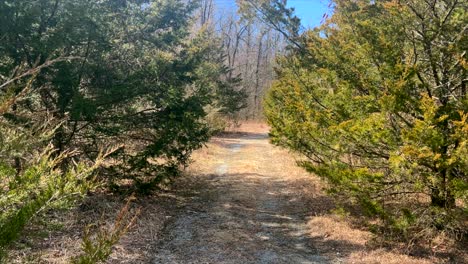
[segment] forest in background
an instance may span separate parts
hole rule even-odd
[[[225,65],[233,70],[228,74],[231,78],[236,76],[240,78],[240,85],[245,91],[247,95],[245,107],[236,114],[237,118],[243,120],[263,120],[263,99],[267,89],[269,88],[276,75],[274,71],[277,56],[283,53],[286,49],[288,44],[284,35],[265,19],[259,16],[248,7],[244,1],[237,1],[238,10],[233,0],[232,8],[224,7],[218,4],[216,0],[202,0],[199,20],[200,26],[209,28],[221,41],[221,45],[225,58]]]
[[[98,190],[126,196],[149,194],[178,175],[190,162],[190,154],[201,147],[214,135],[236,120],[266,120],[271,126],[272,142],[301,154],[304,158],[300,165],[328,182],[330,194],[342,203],[344,210],[358,206],[370,221],[365,225],[377,234],[408,243],[434,239],[439,233],[460,242],[467,239],[468,158],[467,38],[467,0],[432,0],[330,1],[334,12],[320,27],[306,31],[301,28],[300,21],[284,0],[238,0],[239,10],[220,9],[213,0],[129,0],[107,1],[44,0],[30,1],[0,0],[0,259],[7,259],[8,248],[22,236],[23,229],[48,211],[76,207],[87,196]],[[106,260],[113,246],[136,218],[129,214],[127,204],[113,232],[83,238],[83,254],[72,260],[77,263],[94,263]]]

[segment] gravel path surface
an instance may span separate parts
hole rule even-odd
[[[279,163],[275,161],[273,147],[268,142],[267,134],[240,134],[235,137],[218,139],[225,150],[217,156],[210,168],[211,172],[200,178],[202,188],[193,194],[165,226],[162,238],[155,247],[155,253],[152,263],[307,263],[331,263],[325,257],[320,255],[314,247],[314,241],[307,236],[306,217],[307,213],[303,203],[298,197],[296,187],[288,178],[288,171]]]

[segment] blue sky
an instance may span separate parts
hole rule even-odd
[[[294,7],[296,15],[301,19],[302,25],[306,28],[312,28],[316,26],[320,25],[321,22],[325,13],[329,13],[329,9],[328,7],[329,0],[288,0],[288,7]],[[225,8],[232,6],[234,9],[235,4],[235,0],[216,0],[217,4]]]
[[[288,0],[288,7],[295,7],[295,13],[301,20],[302,25],[306,28],[312,28],[316,26],[320,25],[324,14],[329,13],[328,0]]]

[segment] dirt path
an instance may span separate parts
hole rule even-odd
[[[151,263],[331,263],[329,259],[318,252],[314,239],[308,236],[307,217],[310,213],[307,204],[310,200],[302,199],[301,196],[305,183],[290,175],[289,167],[278,156],[279,152],[268,142],[267,133],[243,133],[230,137],[214,139],[212,144],[205,153],[198,154],[197,162],[192,170],[197,176],[198,189],[188,194],[186,202],[165,226],[163,238],[155,247],[155,256]],[[332,262],[340,262],[338,257]]]
[[[194,153],[193,158],[195,162],[187,171],[187,177],[181,177],[162,200],[172,201],[163,206],[166,219],[156,233],[157,237],[150,250],[152,264],[193,264],[197,263],[230,264],[275,264],[279,263],[304,264],[313,263],[414,264],[444,263],[433,259],[415,258],[402,253],[398,248],[391,250],[384,248],[373,242],[371,233],[365,230],[359,218],[333,213],[335,206],[330,197],[326,195],[322,188],[323,184],[318,177],[310,174],[299,168],[293,156],[285,150],[270,144],[267,135],[268,128],[262,124],[242,124],[237,133],[233,133],[212,139],[207,147]]]
[[[151,263],[172,264],[209,263],[217,264],[272,263],[301,263],[412,264],[447,263],[466,263],[466,247],[459,248],[459,260],[451,261],[449,256],[436,257],[428,254],[423,258],[409,256],[404,247],[385,248],[374,242],[370,232],[366,231],[359,216],[333,212],[334,204],[322,189],[322,183],[319,178],[306,172],[297,166],[294,157],[285,150],[268,144],[267,129],[263,124],[245,123],[234,133],[212,139],[206,147],[195,152],[193,156],[194,163],[187,169],[185,177],[179,177],[171,184],[149,196],[139,197],[133,208],[141,208],[141,213],[136,224],[114,249],[107,263],[118,264]],[[57,212],[30,232],[31,236],[19,241],[15,250],[11,252],[11,263],[69,263],[70,258],[80,253],[82,235],[84,227],[95,223],[100,217],[110,224],[114,223],[118,213],[125,203],[121,196],[110,193],[95,193],[76,209]],[[39,229],[44,232],[45,236],[38,234]]]

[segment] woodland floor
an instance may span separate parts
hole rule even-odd
[[[267,134],[268,128],[261,124],[245,124],[234,131],[212,139],[208,145],[194,154],[194,162],[171,188],[134,202],[143,209],[137,224],[116,247],[108,263],[303,263],[441,263],[449,261],[435,255],[422,258],[406,255],[401,246],[390,249],[376,245],[371,234],[355,224],[359,219],[350,220],[332,213],[335,208],[333,201],[322,190],[323,185],[319,179],[297,167],[293,155],[269,143]],[[62,216],[55,216],[58,222],[66,223],[57,231],[47,237],[37,238],[34,243],[25,241],[19,242],[24,247],[15,252],[18,262],[28,259],[35,263],[66,263],[70,256],[75,255],[79,246],[83,224],[101,214],[110,219],[123,202],[117,197],[102,194],[94,196],[83,206]]]

